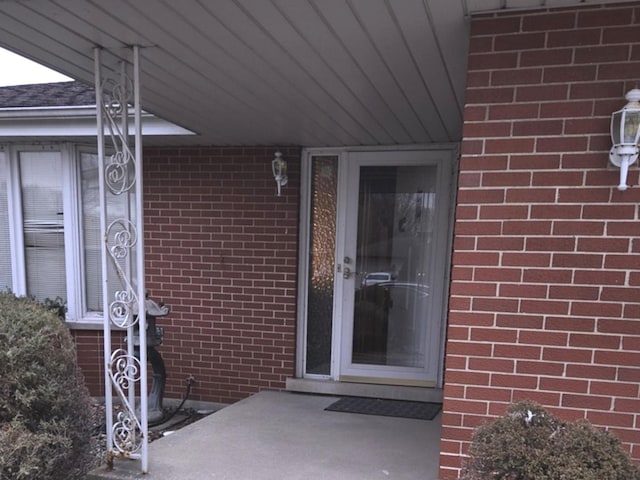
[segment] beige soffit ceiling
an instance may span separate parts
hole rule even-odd
[[[21,1],[0,0],[0,45],[82,81],[92,84],[94,76],[93,47],[101,47],[105,71],[117,71],[119,59],[131,60],[130,45],[141,45],[141,74],[143,109],[198,134],[178,142],[226,145],[272,145],[335,146],[412,144],[458,142],[461,136],[469,14],[511,7],[544,7],[582,3],[553,1],[433,0],[25,0]]]

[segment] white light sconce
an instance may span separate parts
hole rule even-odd
[[[618,186],[618,190],[623,191],[628,188],[626,181],[629,166],[633,164],[637,161],[639,152],[638,144],[640,135],[640,89],[633,89],[628,92],[625,97],[628,102],[622,109],[617,111],[612,114],[611,123],[611,135],[613,146],[610,151],[609,156],[610,162],[620,169],[620,182]]]
[[[279,151],[275,153],[275,157],[272,163],[272,172],[277,185],[277,195],[280,196],[281,194],[281,187],[286,185],[288,183],[287,170],[287,162],[282,158],[282,154]]]

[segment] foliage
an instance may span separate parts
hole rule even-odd
[[[90,398],[76,367],[74,345],[70,334],[56,311],[27,298],[20,298],[8,293],[0,293],[0,480],[33,480],[38,479],[57,480],[82,478],[84,467],[88,465],[91,457],[91,413]]]
[[[66,313],[66,302],[61,297],[57,297],[54,299],[47,298],[41,303],[46,309],[51,310],[61,319],[64,320]]]
[[[634,465],[629,456],[621,447],[618,439],[606,432],[597,429],[584,420],[573,422],[562,422],[536,403],[526,401],[511,405],[504,416],[475,430],[468,460],[462,479],[471,480],[640,480],[640,469]]]

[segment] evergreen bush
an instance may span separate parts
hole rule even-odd
[[[77,369],[74,344],[67,328],[60,319],[58,312],[27,298],[19,298],[9,293],[0,293],[0,480],[72,480],[82,478],[86,468],[91,463],[92,441],[91,400]]]
[[[533,402],[525,401],[510,405],[505,416],[476,428],[462,480],[640,480],[640,470],[621,447],[618,439],[606,432],[596,428],[586,421],[562,422],[539,405]]]

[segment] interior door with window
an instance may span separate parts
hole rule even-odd
[[[372,151],[365,150],[309,154],[309,219],[306,245],[303,287],[306,294],[303,311],[303,376],[310,378],[389,385],[437,386],[440,379],[445,312],[444,303],[447,280],[448,253],[450,249],[450,189],[452,152],[444,150],[424,150]]]
[[[443,296],[444,263],[447,228],[448,197],[444,194],[449,177],[440,178],[437,153],[425,151],[357,152],[349,155],[346,175],[347,179],[343,245],[338,267],[341,278],[341,304],[340,380],[392,384],[435,386],[438,378],[443,322],[442,300]]]

